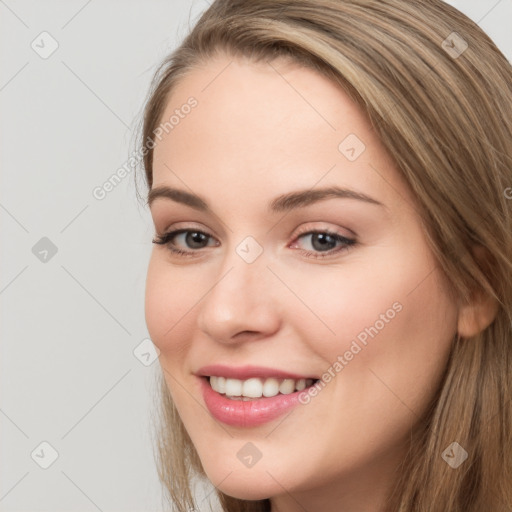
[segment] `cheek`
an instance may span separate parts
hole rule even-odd
[[[294,316],[293,324],[300,325],[306,339],[315,340],[309,347],[325,363],[324,371],[336,374],[343,372],[360,391],[365,390],[370,394],[376,390],[372,386],[383,387],[378,377],[402,394],[411,396],[413,401],[425,399],[436,387],[446,362],[457,325],[457,309],[445,280],[422,245],[417,243],[415,249],[400,259],[399,254],[383,254],[370,265],[360,261],[349,268],[329,269],[325,272],[316,272],[315,279],[303,280],[299,295],[312,312]]]
[[[201,293],[196,282],[188,278],[178,269],[173,269],[161,256],[152,255],[149,263],[146,281],[145,298],[145,318],[148,331],[153,342],[161,351],[161,358],[165,358],[168,354],[182,351],[185,345],[190,327],[187,323],[193,315],[193,307],[201,299]]]

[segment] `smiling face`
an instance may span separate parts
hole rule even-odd
[[[428,246],[414,200],[389,155],[356,105],[334,84],[312,70],[282,61],[255,63],[222,55],[188,75],[173,92],[161,121],[166,122],[178,109],[180,120],[155,146],[151,211],[158,237],[175,230],[186,230],[154,246],[147,275],[146,320],[150,336],[160,350],[160,362],[173,399],[210,480],[227,494],[244,499],[274,498],[284,509],[290,493],[303,505],[345,499],[344,503],[362,503],[364,511],[377,510],[413,427],[423,415],[439,385],[457,327],[458,309]],[[282,385],[282,395],[235,401],[212,389],[205,375],[254,380],[241,390],[259,396],[266,377],[276,377],[265,385],[270,396]],[[220,391],[239,395],[239,382],[234,378]],[[321,379],[313,388],[289,393],[308,384],[299,378]],[[195,108],[181,108],[192,95],[197,101]],[[187,251],[188,256],[171,252],[171,248]],[[285,201],[283,195],[303,193]],[[293,377],[297,380],[282,384],[284,377]]]

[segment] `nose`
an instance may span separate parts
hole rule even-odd
[[[265,338],[277,331],[280,325],[280,309],[276,295],[279,282],[266,266],[266,261],[263,255],[251,263],[247,263],[233,250],[230,256],[225,259],[221,270],[212,281],[210,290],[198,305],[200,309],[197,319],[199,328],[209,337],[221,343],[230,344]]]

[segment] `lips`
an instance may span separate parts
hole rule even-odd
[[[238,390],[235,386],[228,389],[219,389],[216,383],[221,379],[227,381],[251,381],[260,380],[264,382],[275,380],[282,382],[306,382],[309,386],[317,380],[315,376],[297,374],[275,369],[254,366],[232,367],[221,365],[212,365],[201,368],[196,374],[199,379],[204,402],[214,418],[223,423],[238,427],[254,427],[271,421],[281,416],[300,403],[298,399],[304,388],[302,383],[299,390],[283,389],[284,393],[276,394],[272,396],[244,397],[242,389]],[[226,391],[233,392],[237,395],[230,398],[225,395]],[[215,384],[213,389],[211,383],[212,379]]]
[[[224,365],[209,365],[201,368],[196,372],[196,375],[206,377],[215,376],[245,380],[252,378],[260,378],[291,379],[295,380],[304,379],[310,379],[317,380],[319,377],[309,374],[303,375],[281,370],[258,366],[250,366],[232,367]]]

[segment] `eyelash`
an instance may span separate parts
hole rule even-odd
[[[348,250],[356,244],[356,240],[347,238],[337,233],[327,230],[311,230],[298,234],[296,239],[300,238],[301,236],[315,234],[325,234],[333,238],[335,242],[340,242],[344,244],[344,247],[323,252],[318,252],[299,249],[300,252],[306,256],[316,259],[326,258],[331,256]],[[194,253],[199,251],[198,250],[186,251],[177,248],[172,245],[170,241],[179,234],[184,233],[198,233],[210,238],[214,238],[212,236],[200,230],[192,229],[179,229],[160,235],[155,235],[155,239],[152,240],[152,243],[163,245],[167,245],[169,250],[174,254],[185,257],[195,257]]]

